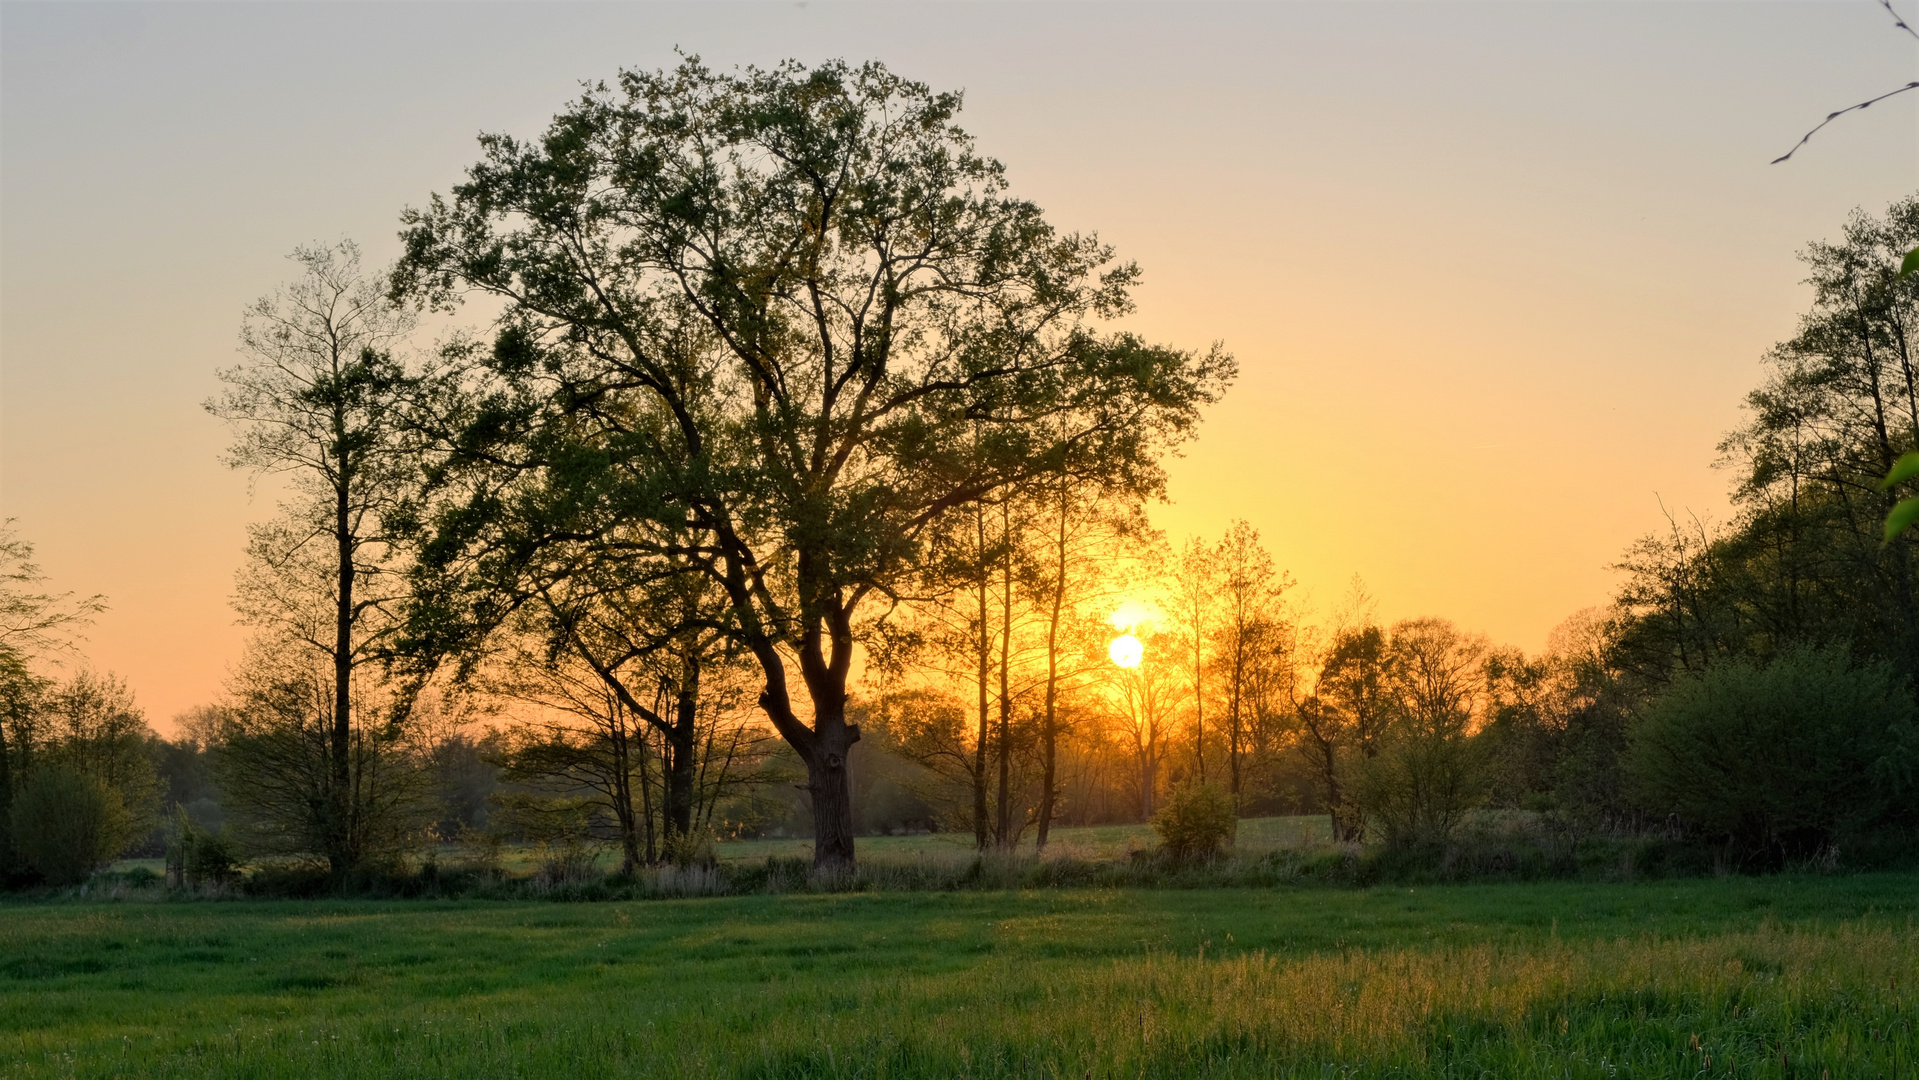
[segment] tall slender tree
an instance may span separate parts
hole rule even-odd
[[[346,241],[331,246],[296,249],[293,258],[303,272],[295,282],[249,307],[240,330],[244,362],[219,374],[227,390],[205,403],[208,411],[228,421],[236,433],[227,460],[234,468],[286,477],[287,496],[276,519],[252,528],[249,572],[243,576],[237,605],[250,624],[324,657],[330,669],[329,729],[325,745],[323,854],[337,883],[357,864],[353,731],[370,718],[356,716],[355,678],[379,661],[392,636],[402,580],[391,520],[418,485],[420,459],[408,433],[406,406],[417,380],[395,353],[415,326],[413,316],[388,301],[378,277],[363,272],[359,247]]]
[[[1235,521],[1212,551],[1212,564],[1217,575],[1219,620],[1215,629],[1217,666],[1226,710],[1225,727],[1230,791],[1237,807],[1243,805],[1243,764],[1252,732],[1257,689],[1268,667],[1282,658],[1282,617],[1277,604],[1291,581],[1273,568],[1271,557],[1261,546],[1257,530],[1244,520]]]

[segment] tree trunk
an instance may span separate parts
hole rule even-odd
[[[816,725],[817,738],[810,752],[802,755],[807,767],[814,823],[815,867],[848,870],[854,866],[854,824],[849,763],[851,746],[860,739],[858,726],[845,724],[843,714],[828,718],[822,717]]]
[[[14,860],[10,813],[12,803],[11,754],[6,735],[7,721],[0,717],[0,885],[4,885],[14,869]]]
[[[342,886],[352,868],[351,832],[350,699],[353,663],[352,646],[354,571],[354,544],[350,508],[350,475],[345,454],[344,417],[335,417],[335,450],[339,471],[335,491],[335,516],[334,527],[337,552],[336,626],[333,654],[334,678],[334,700],[330,743],[328,823],[325,833],[330,875],[335,888]]]
[[[644,859],[647,865],[656,865],[659,860],[657,820],[651,787],[651,778],[648,766],[650,750],[647,744],[647,729],[642,726],[638,728],[639,750],[637,757],[639,765],[641,799],[645,833]]]
[[[1195,720],[1195,749],[1197,776],[1202,784],[1205,780],[1203,698],[1201,629],[1199,623],[1200,613],[1199,605],[1194,606],[1194,673],[1193,677]]]
[[[697,761],[696,744],[696,726],[700,676],[699,658],[689,655],[683,659],[683,673],[669,736],[669,766],[667,778],[667,824],[669,835],[683,843],[692,831]]]
[[[999,741],[997,749],[998,783],[995,838],[998,848],[1009,851],[1014,845],[1016,835],[1011,818],[1010,763],[1011,750],[1010,721],[1012,706],[1009,685],[1012,605],[1011,598],[1011,557],[1010,517],[1007,504],[1002,503],[1002,538],[1004,561],[1002,579],[1002,619],[999,666]]]
[[[1048,624],[1047,647],[1047,672],[1041,745],[1042,791],[1037,823],[1036,850],[1043,851],[1047,843],[1056,801],[1057,694],[1058,682],[1058,635],[1067,583],[1068,488],[1062,473],[1059,510],[1059,530],[1055,540],[1056,572]]]
[[[620,830],[622,853],[621,875],[631,876],[636,872],[641,862],[639,833],[640,825],[634,808],[632,794],[632,771],[629,733],[618,703],[614,705],[613,726],[609,733],[613,751],[613,791],[616,815]]]
[[[977,850],[985,851],[989,841],[987,792],[987,749],[990,735],[989,702],[990,657],[988,592],[989,586],[985,564],[986,549],[983,510],[976,510],[977,539],[980,562],[977,586],[978,631],[976,644],[978,713],[974,767],[972,773],[974,802],[973,821]]]
[[[1229,719],[1229,777],[1230,789],[1236,816],[1241,808],[1241,752],[1243,737],[1244,650],[1245,629],[1243,625],[1236,631],[1235,657]]]

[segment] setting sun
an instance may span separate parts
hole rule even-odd
[[[1130,632],[1113,640],[1109,646],[1109,656],[1117,666],[1130,669],[1138,666],[1143,658],[1143,643]]]

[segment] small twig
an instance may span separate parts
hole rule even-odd
[[[1919,81],[1912,81],[1901,87],[1858,104],[1829,114],[1823,121],[1805,134],[1791,150],[1770,163],[1777,164],[1788,160],[1820,130],[1835,119],[1850,112],[1864,109],[1878,102],[1905,92],[1919,88]],[[1879,4],[1885,9],[1896,27],[1919,40],[1919,33],[1899,16],[1889,0],[1878,0]]]
[[[1880,5],[1884,8],[1893,20],[1895,26],[1905,31],[1916,39],[1919,39],[1919,33],[1901,19],[1891,5],[1890,0],[1879,0]]]

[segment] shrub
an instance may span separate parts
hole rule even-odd
[[[169,877],[174,881],[192,887],[207,885],[226,885],[238,879],[239,862],[223,832],[204,829],[193,822],[183,807],[176,807],[177,822],[175,833],[168,845],[166,856]]]
[[[1706,831],[1781,856],[1808,853],[1844,834],[1881,823],[1910,789],[1910,768],[1919,740],[1913,700],[1884,663],[1853,667],[1839,651],[1791,651],[1762,666],[1750,661],[1728,661],[1674,684],[1630,728],[1625,763],[1633,796],[1647,811],[1675,814]]]
[[[1153,817],[1151,823],[1161,839],[1163,850],[1178,858],[1205,858],[1216,854],[1236,835],[1237,817],[1234,801],[1228,792],[1213,783],[1191,783],[1177,787]]]
[[[677,834],[669,830],[663,846],[666,860],[676,866],[683,868],[698,866],[711,867],[717,863],[716,841],[712,830],[705,826],[698,826],[686,834]]]
[[[133,837],[133,822],[119,796],[99,778],[55,766],[37,770],[16,797],[10,814],[15,850],[52,885],[69,885],[83,882],[95,870],[115,857]]]
[[[1384,841],[1392,847],[1442,846],[1449,841],[1468,813],[1488,800],[1490,781],[1484,746],[1462,735],[1419,731],[1404,732],[1385,740],[1378,756],[1364,760],[1356,771],[1354,795],[1369,825],[1376,826]]]

